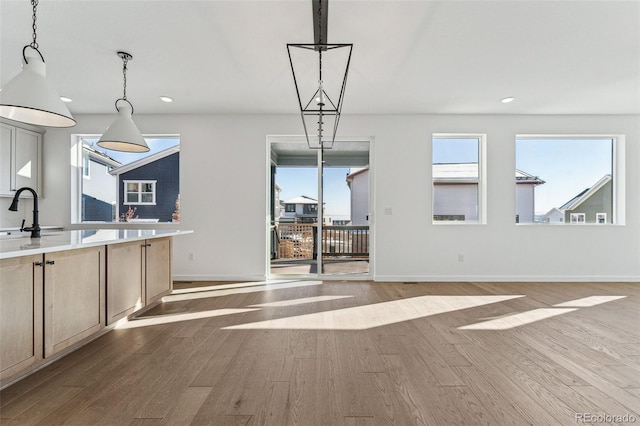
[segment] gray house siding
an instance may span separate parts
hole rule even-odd
[[[579,205],[573,210],[565,209],[565,223],[570,223],[570,217],[571,213],[585,213],[585,223],[596,223],[596,213],[607,213],[607,218],[606,223],[613,223],[613,213],[612,209],[613,203],[613,182],[610,180],[591,196]]]
[[[127,211],[129,207],[136,209],[134,217],[141,219],[159,219],[160,222],[168,222],[172,221],[172,215],[175,209],[175,203],[179,193],[179,152],[177,152],[119,175],[118,185],[119,197],[119,211],[121,215]],[[124,203],[125,197],[123,181],[131,181],[156,180],[156,205],[130,205]]]

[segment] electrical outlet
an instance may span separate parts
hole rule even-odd
[[[464,254],[460,253],[458,253],[458,262],[464,262]]]
[[[188,259],[189,261],[193,261],[194,259],[194,253],[192,252],[188,252]]]
[[[392,208],[390,207],[386,207],[384,210],[384,214],[389,216],[393,214]]]

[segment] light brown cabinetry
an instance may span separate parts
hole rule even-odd
[[[147,240],[146,244],[145,261],[145,270],[146,274],[145,281],[145,303],[149,304],[154,302],[163,296],[169,294],[172,290],[172,272],[171,268],[172,262],[171,254],[172,250],[171,244],[173,240],[169,237]]]
[[[116,321],[125,317],[171,292],[172,288],[171,255],[171,237],[116,244],[107,246],[107,303],[106,307],[107,319],[107,324],[111,324]]]
[[[44,256],[45,264],[44,295],[44,354],[46,358],[84,339],[101,330],[104,326],[105,254],[104,246],[49,253]]]
[[[106,308],[108,325],[128,315],[144,306],[144,274],[143,270],[144,264],[144,243],[139,241],[120,243],[107,246],[107,303]]]
[[[17,258],[0,260],[0,381],[8,378],[40,361],[43,355],[42,342],[43,319],[42,315],[43,279],[42,255],[34,255]]]

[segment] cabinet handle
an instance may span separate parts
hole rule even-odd
[[[44,263],[42,262],[34,262],[34,266],[38,266],[43,267],[44,265]]]
[[[142,247],[149,247],[152,245],[149,243],[145,244],[143,244]]]
[[[51,265],[55,264],[55,261],[51,260],[47,261],[46,260],[46,264]]]

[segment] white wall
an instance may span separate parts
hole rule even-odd
[[[388,116],[342,116],[339,132],[342,136],[373,137],[372,149],[374,260],[373,269],[377,280],[602,280],[640,281],[640,167],[640,133],[638,116],[460,116],[434,115]],[[135,115],[134,119],[143,133],[177,133],[181,135],[181,182],[182,222],[178,228],[195,230],[194,234],[175,237],[174,274],[179,279],[259,279],[265,277],[267,253],[267,157],[266,134],[300,134],[299,116],[153,116]],[[514,225],[514,205],[515,134],[626,134],[626,226],[558,226]],[[431,221],[431,134],[456,132],[487,133],[487,224],[433,225]],[[70,225],[70,134],[75,133],[100,133],[114,118],[109,116],[77,116],[78,126],[71,129],[51,129],[45,134],[43,183],[46,197],[41,204],[41,222],[48,224]],[[6,211],[10,200],[2,199],[0,208]],[[188,261],[187,252],[194,253],[194,261]],[[458,262],[458,253],[464,254],[464,262]],[[10,222],[1,214],[2,226]],[[385,208],[391,208],[392,215],[384,215]],[[19,225],[20,219],[10,219]]]

